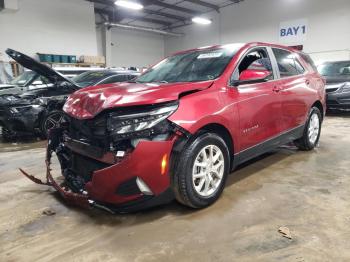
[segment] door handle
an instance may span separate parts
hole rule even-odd
[[[272,90],[273,92],[277,93],[281,91],[281,88],[277,86],[274,86]]]

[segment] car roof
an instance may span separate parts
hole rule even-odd
[[[236,47],[239,49],[241,49],[245,47],[264,46],[268,46],[277,48],[286,49],[292,52],[298,53],[302,53],[302,52],[298,50],[291,47],[286,46],[277,44],[261,42],[251,42],[247,43],[232,43],[221,45],[213,45],[207,46],[191,49],[186,50],[173,53],[172,55],[182,54],[191,52],[207,50],[212,50],[225,48],[230,47]]]

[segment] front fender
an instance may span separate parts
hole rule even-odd
[[[203,127],[212,124],[218,124],[226,128],[231,135],[233,141],[236,141],[236,134],[238,134],[239,124],[238,112],[235,105],[237,105],[232,101],[230,102],[225,89],[220,90],[213,88],[189,95],[180,99],[178,110],[174,114],[169,117],[169,120],[180,126],[192,134],[194,134]]]

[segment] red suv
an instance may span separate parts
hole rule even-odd
[[[47,184],[55,187],[66,199],[79,205],[99,207],[111,211],[131,211],[167,202],[175,198],[183,204],[195,208],[204,208],[217,200],[223,191],[228,174],[239,164],[286,143],[293,142],[301,150],[311,150],[318,144],[325,108],[325,98],[324,81],[316,71],[311,59],[305,54],[283,46],[261,43],[251,43],[206,47],[177,53],[158,63],[134,81],[86,88],[78,91],[69,97],[64,107],[69,119],[68,126],[50,130],[47,157],[48,169]],[[61,165],[65,184],[59,186],[50,174],[50,161],[52,153],[56,154]],[[27,174],[32,180],[38,181]]]

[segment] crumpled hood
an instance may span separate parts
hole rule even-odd
[[[150,83],[146,84],[136,83],[123,83],[103,85],[81,89],[70,96],[64,106],[64,111],[71,116],[78,119],[91,119],[104,110],[120,107],[143,105],[147,105],[177,100],[180,94],[200,90],[204,90],[212,85],[213,81],[202,81],[204,82],[190,83]]]

